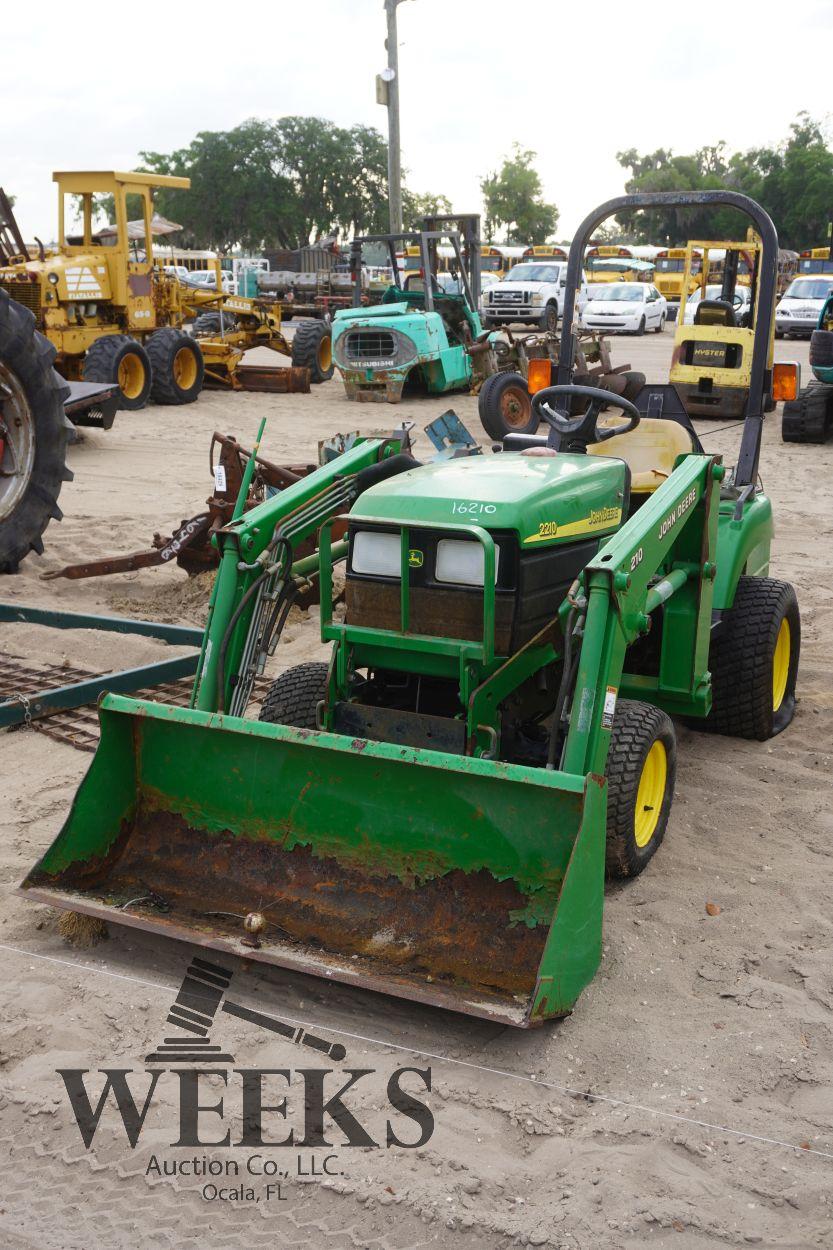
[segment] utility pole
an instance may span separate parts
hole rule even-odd
[[[387,23],[386,47],[387,51],[387,68],[382,75],[383,88],[380,93],[377,83],[377,98],[388,107],[388,172],[390,233],[401,233],[403,227],[401,173],[399,95],[397,18],[395,9],[404,0],[384,0]]]

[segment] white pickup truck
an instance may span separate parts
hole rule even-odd
[[[500,282],[494,283],[482,292],[480,304],[481,318],[485,327],[521,323],[552,331],[556,330],[563,308],[566,285],[567,263],[556,261],[522,262],[514,266]],[[587,283],[583,276],[577,299],[577,312],[580,313],[587,300]]]

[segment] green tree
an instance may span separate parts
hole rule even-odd
[[[415,230],[419,227],[424,217],[428,215],[452,215],[452,203],[445,195],[429,193],[414,193],[403,187],[403,221],[405,230]]]
[[[528,243],[546,240],[556,229],[559,214],[556,205],[543,202],[541,179],[532,165],[536,152],[524,149],[516,142],[499,170],[484,177],[480,183],[484,201],[485,215],[484,239],[493,240],[496,233],[503,229],[506,243]]]
[[[833,210],[833,155],[820,124],[803,111],[791,125],[788,137],[775,147],[760,147],[728,155],[724,143],[703,147],[691,155],[674,156],[670,150],[662,149],[643,155],[633,149],[617,154],[617,159],[630,173],[625,189],[629,194],[641,191],[727,189],[742,192],[757,200],[775,221],[781,246],[798,250],[824,242]],[[735,210],[716,207],[707,209],[643,210],[621,215],[622,224],[629,228],[638,241],[680,245],[693,238],[743,238],[749,221]]]

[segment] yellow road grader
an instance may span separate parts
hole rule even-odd
[[[153,252],[153,238],[159,224],[153,213],[153,191],[160,188],[189,189],[190,179],[139,172],[59,172],[52,175],[58,186],[58,242],[50,250],[40,244],[37,259],[19,246],[0,248],[0,287],[34,314],[37,326],[57,350],[55,366],[66,379],[119,384],[122,408],[141,409],[150,398],[156,403],[183,404],[196,400],[205,384],[250,389],[302,390],[333,375],[329,327],[318,321],[300,321],[291,346],[282,333],[280,303],[266,298],[243,298],[223,291],[219,259],[215,266],[215,286],[192,283],[167,270]],[[243,353],[260,345],[291,357],[292,369],[253,370],[243,365]],[[97,197],[113,197],[115,227],[95,231]],[[79,226],[71,226],[79,206]]]

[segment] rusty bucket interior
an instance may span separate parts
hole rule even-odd
[[[286,967],[523,1027],[566,1012],[595,971],[600,954],[604,851],[604,787],[566,774],[281,726],[109,695],[100,704],[101,742],[62,831],[20,887],[30,896],[57,906]]]

